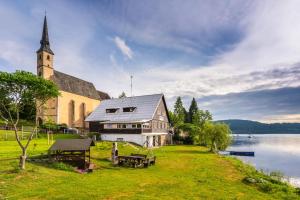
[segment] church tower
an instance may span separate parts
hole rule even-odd
[[[37,75],[42,77],[46,79],[50,79],[54,72],[53,65],[53,60],[54,54],[50,48],[49,38],[48,33],[48,29],[46,16],[44,17],[44,21],[43,28],[42,37],[40,41],[41,46],[40,47],[37,51]]]

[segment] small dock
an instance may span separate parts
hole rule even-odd
[[[237,151],[229,151],[230,156],[231,155],[240,156],[249,156],[254,157],[255,155],[255,153],[253,152]]]

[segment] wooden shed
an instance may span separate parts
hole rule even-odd
[[[56,140],[56,142],[51,146],[49,150],[49,154],[53,160],[58,161],[67,162],[71,164],[73,164],[80,168],[85,169],[87,168],[90,163],[90,147],[95,145],[94,141],[92,139],[88,138],[89,139],[66,139]]]

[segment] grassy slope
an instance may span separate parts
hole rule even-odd
[[[286,193],[267,194],[260,191],[255,187],[244,184],[242,181],[245,175],[237,168],[241,168],[241,162],[230,159],[226,159],[217,155],[208,153],[205,148],[196,146],[170,146],[157,149],[154,152],[158,159],[157,164],[146,169],[139,169],[112,167],[110,163],[106,160],[110,155],[111,144],[107,143],[98,143],[97,146],[92,148],[93,162],[97,164],[97,168],[92,174],[80,174],[73,172],[65,171],[31,163],[27,163],[27,170],[24,172],[16,172],[17,161],[0,161],[0,199],[6,197],[9,199],[200,199],[280,199],[285,197]],[[19,154],[18,148],[16,142],[12,141],[0,141],[0,158],[15,157]],[[46,139],[39,139],[32,142],[29,153],[33,154],[45,152],[49,146]],[[138,151],[127,145],[119,145],[120,154],[127,154]],[[31,151],[36,143],[34,153]]]

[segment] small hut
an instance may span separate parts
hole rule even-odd
[[[49,150],[49,154],[51,158],[57,161],[67,162],[74,165],[75,164],[78,168],[85,169],[89,167],[90,161],[90,147],[95,145],[94,141],[92,139],[88,138],[89,139],[66,139],[56,140],[56,142],[51,146]]]

